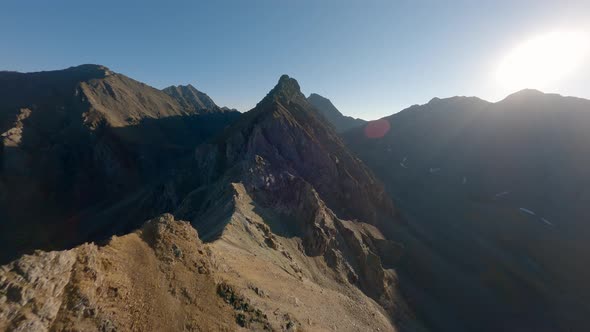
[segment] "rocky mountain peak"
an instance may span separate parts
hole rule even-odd
[[[305,96],[301,92],[300,87],[298,83],[295,79],[288,76],[289,75],[284,74],[280,78],[277,84],[267,95],[259,104],[263,104],[274,101],[281,103],[288,104],[293,101],[298,100],[305,100]]]
[[[222,111],[215,103],[207,94],[200,91],[190,84],[186,85],[171,86],[161,90],[173,98],[182,106],[187,109],[198,112],[206,110],[209,111]]]
[[[296,274],[305,279],[306,272],[300,266],[319,263],[318,270],[326,271],[341,284],[361,290],[364,295],[376,301],[392,316],[405,315],[405,309],[396,311],[404,302],[396,293],[394,273],[386,268],[398,263],[404,248],[388,238],[401,220],[383,187],[362,162],[350,153],[332,127],[306,99],[295,79],[283,74],[278,83],[254,109],[246,113],[220,137],[212,143],[198,146],[194,154],[195,166],[191,171],[195,180],[195,189],[181,203],[175,213],[177,217],[191,221],[206,241],[214,243],[239,243],[250,248],[257,258],[267,261],[275,259],[269,252],[280,251],[287,264],[294,267]],[[314,257],[314,263],[308,263],[309,257]],[[301,265],[297,262],[296,257],[301,257]]]
[[[283,74],[278,83],[254,109],[248,112],[219,138],[215,153],[202,146],[199,155],[216,155],[217,167],[224,165],[236,165],[245,160],[253,160],[257,156],[262,157],[277,169],[282,169],[299,176],[314,187],[321,197],[334,212],[343,218],[360,220],[372,224],[386,223],[388,228],[398,219],[392,203],[385,195],[383,187],[363,164],[350,153],[332,127],[325,121],[300,91],[300,87],[295,79]]]

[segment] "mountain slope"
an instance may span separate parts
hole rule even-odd
[[[314,93],[312,93],[307,99],[309,103],[313,106],[335,127],[338,132],[343,132],[350,129],[361,126],[367,122],[365,120],[349,117],[351,116],[345,116],[332,104],[330,100],[319,95]]]
[[[587,125],[590,121],[590,101],[526,90],[493,104],[476,98],[457,97],[446,99],[434,99],[426,105],[415,106],[381,120],[389,122],[391,129],[381,138],[369,138],[361,127],[345,134],[348,144],[382,179],[408,221],[409,231],[400,239],[406,246],[407,260],[399,269],[403,287],[405,279],[412,280],[416,285],[404,291],[425,304],[419,316],[439,330],[483,330],[482,325],[490,330],[559,331],[576,330],[588,325],[590,291],[585,282],[590,274],[584,263],[587,259],[588,214],[582,207],[587,205],[587,183],[590,167]],[[453,318],[453,312],[467,313],[466,319]]]
[[[0,316],[0,329],[15,331],[79,330],[90,331],[147,331],[192,331],[215,330],[236,331],[240,329],[234,317],[234,309],[217,294],[217,287],[210,256],[194,230],[188,223],[177,221],[170,215],[163,215],[143,225],[140,230],[119,238],[112,238],[106,246],[88,244],[62,252],[39,252],[22,258],[0,269],[0,290],[5,291],[7,296],[1,305]]]
[[[345,218],[355,217],[374,224],[385,218],[390,221],[395,213],[392,205],[381,187],[368,169],[351,155],[335,132],[321,121],[300,92],[297,82],[284,75],[275,88],[251,111],[240,121],[226,131],[234,135],[223,138],[230,144],[239,143],[231,147],[235,153],[222,162],[226,164],[234,164],[233,158],[251,158],[256,154],[287,167],[311,184],[338,215]],[[250,145],[245,145],[244,139],[251,139]],[[383,210],[388,216],[380,216]]]
[[[103,211],[135,194],[146,196],[149,185],[168,171],[177,159],[183,157],[197,144],[220,130],[240,115],[236,112],[217,114],[198,115],[191,109],[185,109],[172,98],[163,92],[97,65],[84,65],[63,70],[33,73],[0,72],[0,163],[0,186],[3,190],[0,200],[2,254],[0,260],[5,260],[10,252],[14,254],[36,248],[58,248],[87,240],[90,232],[85,223],[96,229],[102,228],[90,220],[92,209]],[[149,207],[138,205],[138,221],[153,216],[154,197],[145,202]],[[119,221],[121,229],[129,231],[124,221]]]
[[[317,318],[316,328],[328,328],[332,322],[338,325],[337,310],[348,310],[351,320],[341,327],[349,330],[351,325],[374,326],[392,318],[398,327],[419,326],[397,289],[397,277],[392,267],[403,253],[402,246],[387,239],[387,232],[391,232],[399,221],[395,209],[381,186],[363,164],[349,153],[331,127],[316,115],[315,110],[301,93],[297,81],[283,75],[275,88],[252,110],[246,113],[211,144],[203,144],[197,149],[195,173],[200,176],[198,189],[188,194],[175,213],[179,218],[191,221],[207,241],[214,241],[213,246],[219,248],[220,256],[239,277],[234,283],[266,284],[275,291],[276,298],[261,300],[261,307],[284,306],[291,296],[302,296],[290,292],[280,293],[279,289],[298,289],[300,284],[309,284],[308,310],[290,310],[290,314],[302,322],[310,315]],[[317,306],[320,301],[313,289],[333,289],[333,295],[349,299],[328,311]],[[349,306],[354,302],[366,303],[373,309],[352,314],[349,309],[338,309],[340,305]],[[377,301],[385,310],[380,319],[373,322],[370,318],[376,309],[369,301]],[[282,277],[259,273],[281,267],[277,272]]]
[[[361,162],[353,157],[333,130],[307,101],[294,79],[283,75],[275,88],[250,112],[246,113],[214,139],[199,145],[189,159],[181,159],[173,170],[164,177],[158,195],[170,201],[163,209],[174,213],[177,219],[190,221],[206,244],[185,242],[186,227],[170,220],[157,224],[170,240],[160,245],[145,235],[153,220],[139,233],[113,239],[95,255],[79,259],[80,251],[96,248],[91,244],[53,255],[78,258],[80,262],[71,271],[88,271],[72,284],[73,292],[48,294],[30,279],[23,280],[13,274],[18,264],[28,264],[48,273],[53,265],[43,263],[47,254],[37,253],[33,258],[26,256],[2,268],[0,279],[4,283],[0,291],[7,295],[0,312],[7,312],[6,324],[53,321],[55,327],[101,326],[106,319],[117,329],[126,329],[131,322],[141,321],[145,329],[158,330],[158,322],[133,311],[110,314],[106,307],[135,303],[149,312],[159,300],[167,307],[162,316],[173,320],[173,312],[193,313],[199,317],[210,315],[209,311],[193,312],[194,306],[202,308],[200,302],[191,302],[193,287],[201,287],[206,295],[216,286],[218,296],[233,307],[233,322],[252,330],[368,331],[420,331],[422,327],[400,291],[396,267],[404,253],[403,246],[389,239],[400,223],[397,212],[381,185]],[[124,285],[118,288],[128,296],[117,300],[115,295],[102,292],[111,284],[93,280],[94,276],[108,280],[110,272],[102,269],[110,264],[94,264],[94,260],[103,261],[102,251],[108,261],[137,260],[138,264],[127,266],[112,263],[121,279],[133,281],[134,276],[148,274],[149,278],[130,290]],[[214,284],[206,276],[187,286],[183,276],[195,273],[195,259],[209,265]],[[34,313],[30,320],[27,309],[33,296],[41,307],[46,303],[57,303],[60,311],[45,319],[46,311]],[[202,300],[212,302],[222,318],[217,322],[203,321],[214,329],[221,323],[233,330],[223,318],[228,315],[228,308],[217,305],[219,301],[207,295]],[[14,286],[22,294],[33,288],[36,293],[23,302],[12,296]],[[88,300],[81,301],[90,314],[78,315],[77,295],[81,292]],[[165,285],[174,291],[154,290],[152,282]],[[130,203],[121,209],[133,209],[137,199],[127,197]],[[198,320],[190,324],[192,328],[203,328]],[[180,318],[177,323],[185,323],[186,330],[187,319]],[[150,271],[159,266],[159,272]]]

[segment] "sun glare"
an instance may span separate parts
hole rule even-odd
[[[527,88],[534,88],[538,89],[551,88],[551,84],[565,78],[577,69],[586,59],[590,50],[590,34],[580,31],[556,31],[537,36],[519,45],[510,51],[501,62],[496,73],[498,82],[502,87],[512,90]]]

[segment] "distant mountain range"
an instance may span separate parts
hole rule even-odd
[[[368,138],[365,128],[355,128],[343,134],[348,145],[382,180],[407,221],[410,238],[395,238],[406,245],[406,260],[399,269],[403,285],[419,299],[424,319],[446,330],[483,330],[482,325],[508,331],[559,331],[576,330],[588,325],[590,289],[586,284],[590,271],[584,262],[589,259],[590,247],[586,240],[590,235],[588,204],[590,196],[590,133],[587,129],[590,122],[590,100],[542,93],[534,90],[522,90],[494,104],[472,97],[435,98],[425,105],[417,105],[380,120],[391,127],[382,137]],[[456,313],[462,313],[462,319],[455,317]]]
[[[34,73],[0,72],[0,247],[0,330],[195,331],[577,331],[589,326],[588,245],[586,201],[588,197],[590,101],[526,90],[493,104],[474,97],[438,98],[371,123],[342,115],[329,100],[316,94],[304,97],[296,80],[284,74],[273,89],[251,110],[243,114],[220,106],[192,85],[156,89],[97,65],[85,65],[58,71]]]

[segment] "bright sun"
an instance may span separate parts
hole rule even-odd
[[[582,64],[590,52],[590,35],[581,31],[556,31],[534,37],[519,45],[510,51],[501,62],[496,72],[498,83],[504,88],[512,90],[527,88],[545,89],[551,88],[551,84],[566,77]]]

